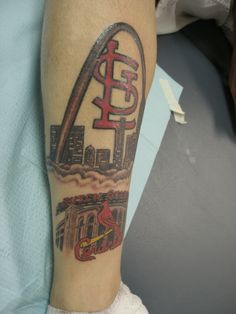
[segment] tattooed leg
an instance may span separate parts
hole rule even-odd
[[[51,191],[54,240],[54,276],[51,297],[51,305],[68,310],[96,311],[107,307],[113,300],[119,287],[121,250],[124,231],[130,180],[147,93],[151,83],[155,62],[155,30],[154,1],[147,2],[143,0],[120,1],[120,8],[109,1],[103,1],[103,7],[95,1],[91,1],[94,6],[72,0],[51,0],[47,2],[43,36],[42,63],[42,84],[45,118],[46,154]],[[87,24],[86,16],[94,17],[95,24]],[[98,294],[98,286],[102,291]]]

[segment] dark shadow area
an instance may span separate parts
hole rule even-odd
[[[236,119],[233,99],[230,92],[229,87],[229,75],[231,66],[232,52],[232,47],[221,28],[217,26],[216,22],[214,20],[206,21],[200,20],[187,26],[181,31],[208,59],[216,68],[222,80],[224,87],[225,96],[227,101],[226,102],[230,116],[232,127],[236,135]]]

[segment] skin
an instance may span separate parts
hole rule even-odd
[[[97,39],[111,25],[122,22],[130,25],[137,33],[141,41],[145,57],[146,73],[145,98],[147,97],[151,84],[156,62],[156,41],[155,0],[120,0],[115,1],[105,0],[101,1],[93,0],[46,0],[42,42],[42,65],[41,69],[42,77],[42,88],[44,109],[46,158],[50,155],[50,125],[61,125],[72,89],[84,63]],[[64,179],[59,180],[54,170],[48,172],[50,184],[54,243],[54,272],[50,300],[52,306],[69,311],[79,311],[84,312],[99,311],[109,307],[117,294],[121,280],[120,267],[122,248],[122,244],[101,254],[93,255],[97,258],[84,262],[75,257],[73,249],[60,251],[55,245],[56,228],[61,221],[55,209],[64,198],[101,192],[105,194],[108,190],[99,185],[89,184],[79,186],[73,182],[66,183]],[[94,112],[95,108],[88,99],[92,99],[96,96],[101,96],[101,85],[93,79],[93,85],[87,89],[84,101],[87,109],[80,112],[76,120],[76,125],[84,124],[95,119]],[[141,67],[140,57],[132,37],[125,33],[120,33],[115,38],[123,48],[126,55],[137,61]],[[104,130],[100,134],[92,128],[86,127],[87,141],[103,147],[114,147],[114,138],[108,138]],[[113,190],[129,191],[130,176],[125,182],[114,183]],[[117,102],[124,98],[124,94],[114,93],[112,101]],[[119,78],[122,68],[122,62],[116,69],[114,75]],[[136,81],[136,87],[139,95],[142,94],[140,79]],[[133,114],[133,119],[139,120],[139,115],[138,111]]]

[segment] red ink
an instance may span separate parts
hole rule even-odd
[[[114,232],[114,238],[113,242],[103,241],[101,246],[96,246],[96,242],[91,243],[92,239],[91,239],[87,237],[80,240],[75,246],[74,251],[76,259],[80,260],[81,261],[89,261],[95,259],[95,255],[100,254],[107,251],[115,248],[121,244],[122,240],[122,233],[121,229],[114,220],[111,210],[109,209],[109,205],[108,201],[104,201],[102,204],[103,208],[102,209],[99,213],[98,215],[98,219],[99,223],[108,229],[112,229],[112,232]],[[104,235],[105,238],[108,235]]]
[[[108,228],[109,228],[113,229],[114,235],[115,233],[114,241],[111,248],[109,249],[112,249],[116,247],[121,244],[122,238],[122,233],[120,228],[114,220],[112,213],[109,208],[109,204],[108,201],[104,201],[103,203],[103,207],[102,211],[98,214],[98,219],[99,223]]]
[[[106,50],[98,59],[93,74],[96,80],[104,85],[104,89],[103,98],[96,97],[92,102],[102,110],[101,119],[96,119],[94,122],[94,128],[109,129],[116,129],[120,127],[120,121],[114,120],[109,119],[111,115],[128,115],[132,114],[136,110],[138,102],[138,92],[136,88],[132,83],[138,79],[138,74],[127,70],[121,70],[121,77],[126,80],[121,81],[114,79],[113,73],[115,61],[124,63],[129,66],[136,72],[138,68],[138,63],[131,58],[122,54],[115,52],[118,47],[118,41],[114,40],[110,40],[107,45]],[[124,108],[115,107],[111,104],[112,92],[113,88],[125,91],[125,101],[129,103],[132,94],[133,97],[133,103],[130,107]],[[135,128],[136,124],[135,118],[131,121],[126,121],[124,128],[127,129],[131,129]],[[104,78],[100,72],[100,68],[103,63],[105,63],[105,73]]]

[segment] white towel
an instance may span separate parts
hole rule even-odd
[[[227,36],[231,41],[232,37],[233,26],[231,13],[232,11],[233,0],[169,0],[160,0],[156,11],[157,23],[157,34],[164,34],[176,32],[185,26],[199,19],[215,19],[218,25],[223,26],[223,29],[226,33]]]
[[[114,301],[111,306],[107,309],[103,311],[99,312],[94,312],[90,313],[86,312],[69,312],[58,309],[55,308],[49,305],[47,314],[148,314],[148,312],[144,305],[142,303],[141,299],[137,296],[131,293],[130,289],[124,284],[121,282],[120,288],[116,297]]]

